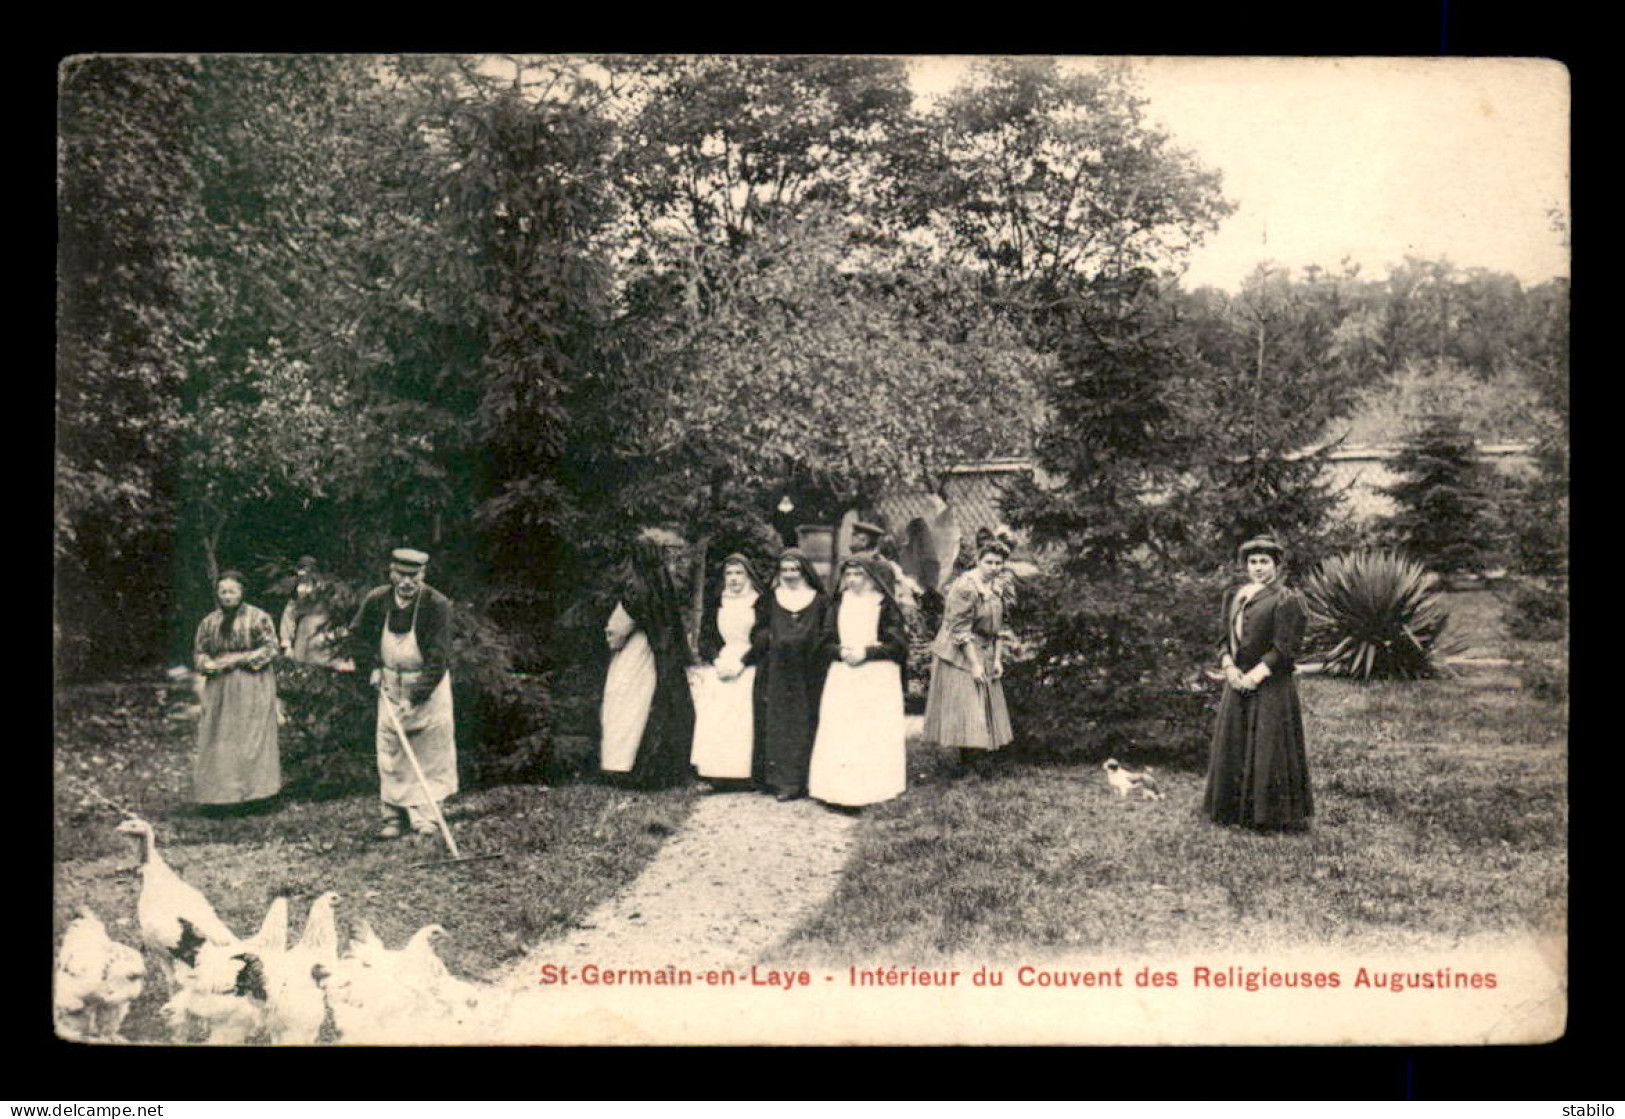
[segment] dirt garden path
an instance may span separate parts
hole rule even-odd
[[[545,942],[498,980],[513,986],[531,985],[543,964],[661,966],[672,962],[688,968],[736,968],[754,963],[828,900],[850,851],[853,820],[808,799],[784,803],[756,793],[726,793],[707,796],[626,891],[597,908],[563,939]]]
[[[851,849],[855,820],[808,799],[784,803],[756,793],[719,793],[703,798],[677,834],[671,838],[626,891],[595,909],[567,936],[539,944],[518,964],[497,976],[499,982],[517,988],[532,985],[543,964],[659,966],[673,962],[689,968],[739,968],[759,961],[829,900]],[[916,737],[924,720],[916,715],[908,719],[909,738]]]

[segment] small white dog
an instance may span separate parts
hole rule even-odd
[[[1152,769],[1148,767],[1142,771],[1133,771],[1126,768],[1114,758],[1107,760],[1103,765],[1109,784],[1117,796],[1126,797],[1133,791],[1137,790],[1143,794],[1146,799],[1161,800],[1163,795],[1157,788]]]

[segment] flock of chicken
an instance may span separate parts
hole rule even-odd
[[[403,949],[389,950],[365,921],[341,954],[333,914],[338,895],[327,891],[314,901],[299,941],[288,945],[288,899],[273,899],[257,933],[243,940],[231,932],[202,893],[183,879],[160,857],[151,824],[132,817],[116,829],[142,843],[141,884],[136,913],[144,945],[160,959],[171,994],[162,1011],[173,1042],[308,1044],[318,1043],[331,1014],[331,1038],[351,1043],[378,1044],[478,1036],[503,1016],[508,995],[501,988],[464,981],[451,974],[432,947],[444,929],[435,923],[418,930]],[[142,952],[113,940],[99,918],[85,906],[66,930],[58,955],[54,996],[57,1028],[64,1036],[89,1040],[117,1040],[131,1004],[141,993],[147,970]]]

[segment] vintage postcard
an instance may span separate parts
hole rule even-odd
[[[54,1029],[64,1039],[155,1045],[1514,1045],[1563,1037],[1568,1016],[1567,586],[1570,83],[1562,64],[1538,59],[802,56],[95,55],[59,70]]]

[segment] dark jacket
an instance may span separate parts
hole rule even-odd
[[[407,697],[412,704],[421,704],[429,698],[449,667],[452,632],[452,604],[446,596],[426,584],[421,587],[414,603],[402,609],[395,606],[392,586],[386,585],[371,590],[362,601],[349,629],[348,641],[350,653],[359,671],[367,673],[380,666],[380,647],[383,630],[386,623],[392,633],[404,634],[414,629],[424,661],[421,677]]]
[[[1300,598],[1295,591],[1272,581],[1241,607],[1242,621],[1240,640],[1235,637],[1234,617],[1237,607],[1237,595],[1244,583],[1230,588],[1225,595],[1221,619],[1225,636],[1222,650],[1231,654],[1238,669],[1245,673],[1261,662],[1267,665],[1272,675],[1293,672],[1305,628],[1305,612]]]

